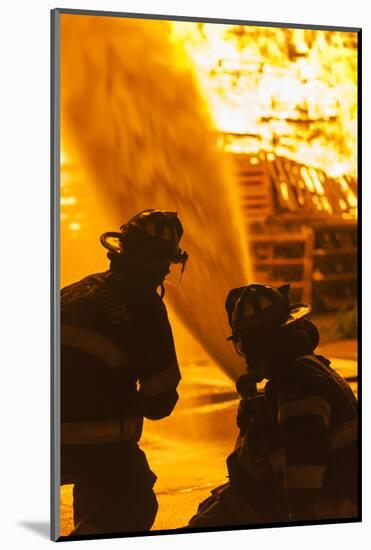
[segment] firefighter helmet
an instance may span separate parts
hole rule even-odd
[[[100,239],[103,246],[109,250],[112,255],[119,256],[123,256],[127,259],[134,261],[161,262],[181,263],[183,272],[188,257],[188,253],[180,248],[179,243],[183,233],[183,228],[176,212],[154,209],[146,209],[134,216],[125,224],[120,227],[120,232],[107,232],[101,235]]]
[[[226,302],[226,307],[229,323],[232,329],[232,335],[227,339],[232,340],[251,329],[255,332],[260,329],[264,330],[287,326],[296,322],[306,316],[311,312],[311,307],[306,304],[290,304],[289,296],[290,284],[286,284],[277,288],[268,285],[258,284],[252,284],[247,286],[233,289],[229,292]]]

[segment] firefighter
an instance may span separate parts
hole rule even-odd
[[[188,255],[178,246],[184,230],[176,213],[164,210],[144,210],[128,221],[119,232],[111,232],[101,235],[101,243],[107,248],[111,266],[105,272],[91,275],[61,290],[61,465],[62,483],[73,483],[74,513],[75,530],[70,535],[148,531],[153,524],[158,506],[153,489],[156,477],[149,468],[145,455],[138,445],[142,431],[143,417],[156,420],[170,415],[178,399],[176,388],[181,378],[166,308],[163,302],[164,282],[172,263],[180,264],[183,271]]]
[[[212,491],[212,495],[199,506],[198,512],[189,523],[189,527],[200,527],[314,520],[357,517],[357,403],[352,391],[346,381],[332,369],[328,359],[315,353],[319,340],[319,331],[307,318],[311,310],[310,305],[289,303],[289,285],[274,288],[268,285],[252,284],[231,290],[225,303],[232,334],[229,339],[234,345],[237,352],[245,358],[247,371],[237,382],[237,390],[241,396],[237,417],[239,433],[234,450],[227,459],[228,482]],[[263,391],[257,391],[257,383],[267,380]]]

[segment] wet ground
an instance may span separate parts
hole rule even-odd
[[[201,365],[188,365],[182,370],[181,398],[173,414],[168,418],[161,421],[146,421],[141,446],[146,453],[152,469],[158,477],[155,487],[159,505],[159,511],[153,529],[170,529],[185,526],[192,515],[196,512],[198,504],[209,495],[210,489],[226,480],[225,460],[232,449],[237,433],[235,425],[235,414],[238,400],[231,380],[214,365],[210,363]],[[317,351],[332,359],[333,367],[347,379],[357,396],[357,356],[356,341],[350,340],[341,342],[329,342]],[[61,487],[61,535],[67,535],[73,529],[72,508],[72,485]]]

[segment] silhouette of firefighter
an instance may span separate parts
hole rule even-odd
[[[199,505],[198,512],[189,523],[189,527],[200,527],[340,518],[353,518],[357,516],[357,405],[354,395],[345,380],[330,367],[330,361],[314,352],[319,342],[319,330],[305,317],[312,311],[309,305],[289,303],[289,284],[277,289],[266,285],[253,284],[231,290],[225,303],[232,334],[230,338],[237,352],[245,358],[248,372],[239,378],[236,385],[241,398],[238,409],[237,422],[239,433],[235,447],[227,460],[229,482],[213,490],[212,495]],[[263,392],[257,392],[257,382],[268,379]]]
[[[178,247],[184,230],[176,212],[161,210],[145,210],[135,216],[117,232],[104,233],[100,242],[109,250],[110,268],[105,272],[91,275],[63,289],[61,295],[61,414],[62,418],[61,435],[62,483],[73,483],[74,513],[75,530],[70,534],[109,533],[149,530],[153,524],[158,506],[153,489],[156,477],[150,469],[145,456],[138,444],[142,433],[143,417],[154,420],[164,418],[171,413],[178,399],[176,388],[181,378],[166,308],[163,302],[164,282],[172,263],[180,263],[183,271],[188,255]]]

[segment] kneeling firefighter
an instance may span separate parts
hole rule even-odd
[[[189,522],[189,527],[199,527],[342,518],[353,518],[357,516],[357,403],[352,391],[346,381],[330,367],[330,360],[313,352],[319,343],[318,329],[305,318],[311,311],[310,305],[289,303],[289,285],[274,288],[267,285],[253,284],[231,290],[225,303],[232,332],[231,339],[237,352],[245,358],[248,372],[237,380],[237,390],[241,397],[237,417],[237,424],[240,431],[234,450],[227,460],[229,482],[213,490],[212,496],[199,505],[198,513]],[[257,383],[267,379],[263,392],[257,392]]]
[[[121,231],[106,233],[101,236],[101,243],[109,250],[110,268],[105,272],[91,275],[63,289],[61,295],[61,467],[62,483],[73,483],[74,511],[75,528],[71,535],[149,530],[155,521],[158,505],[153,489],[156,477],[151,471],[144,454],[138,444],[142,433],[143,417],[155,420],[169,416],[179,398],[176,389],[181,378],[170,325],[162,298],[164,293],[163,283],[172,263],[180,263],[183,271],[188,255],[178,246],[184,230],[176,213],[162,210],[144,210],[121,227]],[[161,296],[156,290],[161,287]]]

